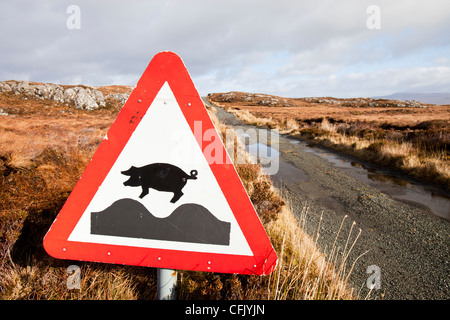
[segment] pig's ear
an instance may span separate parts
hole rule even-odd
[[[137,167],[131,166],[131,168],[125,171],[121,171],[122,174],[130,176],[132,175],[136,168]]]

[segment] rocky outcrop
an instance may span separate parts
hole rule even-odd
[[[129,95],[125,93],[115,93],[104,96],[101,91],[92,87],[84,86],[75,86],[61,85],[49,83],[39,83],[27,81],[0,81],[0,92],[10,92],[17,95],[21,94],[26,98],[44,99],[75,106],[75,108],[89,110],[94,110],[106,106],[106,101],[109,99],[115,100],[123,105],[127,100]]]
[[[125,104],[129,96],[129,94],[123,93],[113,93],[106,96],[105,100],[110,99],[116,100],[118,102],[122,104]]]

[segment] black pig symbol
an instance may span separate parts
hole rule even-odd
[[[186,184],[188,179],[197,179],[198,170],[191,170],[190,175],[186,174],[183,170],[173,165],[165,163],[155,163],[140,167],[131,166],[131,168],[120,173],[131,177],[123,183],[126,186],[142,186],[142,192],[139,197],[141,199],[149,193],[149,187],[159,191],[164,191],[173,192],[174,195],[170,202],[175,203],[183,194],[182,189]]]

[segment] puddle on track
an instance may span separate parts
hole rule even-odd
[[[269,159],[274,159],[280,155],[279,151],[265,144],[259,143],[254,144],[246,145],[246,149],[250,154],[251,155],[255,157],[263,157]]]
[[[383,192],[398,200],[406,202],[410,204],[416,204],[420,206],[425,206],[431,210],[435,215],[450,221],[450,198],[442,194],[437,194],[437,192],[431,188],[408,180],[395,175],[395,174],[386,170],[380,170],[349,158],[343,155],[337,154],[313,145],[308,144],[304,147],[304,151],[312,153],[325,159],[331,163],[336,167],[343,169],[354,177]]]

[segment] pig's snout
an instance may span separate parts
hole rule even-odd
[[[125,171],[121,171],[122,174],[130,177],[129,178],[127,181],[123,182],[124,186],[139,186],[141,183],[141,176],[138,171],[137,168],[133,167],[131,167],[131,168]]]

